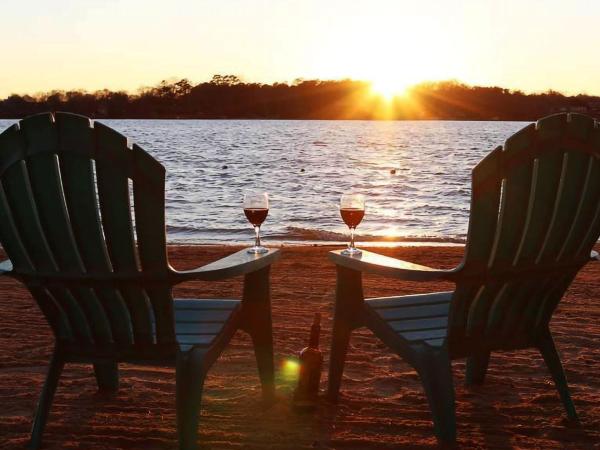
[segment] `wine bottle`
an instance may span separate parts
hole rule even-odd
[[[298,385],[294,393],[293,401],[296,407],[305,408],[311,408],[316,406],[318,396],[323,358],[321,351],[319,349],[320,327],[321,317],[319,313],[315,313],[314,319],[312,324],[308,346],[301,351],[299,357],[300,367]]]

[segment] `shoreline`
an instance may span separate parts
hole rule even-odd
[[[220,118],[214,117],[209,118],[205,117],[177,117],[90,117],[93,121],[112,120],[131,120],[172,121],[176,120],[181,121],[310,121],[315,122],[319,121],[330,122],[334,121],[337,122],[511,122],[534,123],[536,119],[527,120],[525,119],[498,119],[494,118],[484,119],[468,119],[428,118],[420,119],[416,118],[406,119],[388,119],[380,118],[366,119],[362,118],[352,119],[335,119],[313,118],[272,118],[224,117]],[[28,116],[16,118],[0,117],[0,120],[9,120],[19,121]]]
[[[271,292],[277,396],[275,404],[268,408],[263,405],[251,341],[245,333],[239,331],[208,374],[202,401],[199,435],[200,448],[221,449],[241,448],[264,449],[332,449],[365,450],[407,448],[438,448],[433,433],[428,405],[417,373],[365,329],[356,329],[351,338],[339,403],[332,406],[325,398],[335,290],[335,266],[327,258],[328,246],[283,246],[282,257],[271,269]],[[591,262],[582,269],[554,315],[550,326],[570,384],[572,396],[580,418],[580,425],[568,423],[557,392],[539,353],[532,350],[493,353],[485,385],[469,388],[464,387],[465,360],[453,361],[457,410],[458,444],[463,448],[595,448],[600,440],[600,284],[600,263]],[[119,392],[110,398],[98,394],[90,365],[68,364],[63,373],[44,435],[44,449],[163,449],[176,447],[175,412],[175,374],[172,368],[120,364],[121,383]],[[53,346],[53,337],[37,307],[22,285],[12,279],[0,280],[0,448],[23,449],[28,439],[33,414]],[[299,414],[289,403],[298,378],[291,363],[306,344],[314,313],[322,313],[322,332],[320,345],[325,359],[321,379],[321,397],[316,411]],[[465,252],[458,246],[376,248],[376,252],[440,269],[456,267]],[[174,267],[183,270],[207,264],[243,247],[230,245],[168,245],[169,258]],[[405,282],[364,275],[364,288],[366,297],[402,295],[449,290],[454,286],[447,282]],[[241,298],[242,278],[229,281],[184,283],[173,290],[177,298]]]
[[[366,248],[381,248],[426,247],[441,247],[462,248],[466,247],[464,242],[430,241],[356,241],[357,247]],[[282,248],[292,248],[297,247],[301,248],[308,247],[323,247],[330,248],[346,247],[349,242],[341,241],[312,241],[308,240],[304,241],[270,241],[261,237],[262,244],[267,247]],[[227,248],[236,247],[241,248],[246,247],[250,247],[253,243],[244,241],[230,241],[226,243],[220,242],[200,242],[168,241],[167,246],[188,247],[223,247]]]

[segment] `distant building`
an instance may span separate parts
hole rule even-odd
[[[581,105],[568,105],[556,106],[551,109],[551,113],[576,113],[587,114],[596,117],[600,118],[600,101],[594,101]]]
[[[588,104],[588,113],[593,116],[597,118],[600,118],[600,100],[593,100],[595,101],[590,101]]]
[[[587,113],[589,110],[588,106],[563,106],[556,108],[556,112],[568,112],[583,113]]]

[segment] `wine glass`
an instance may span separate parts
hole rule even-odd
[[[349,228],[351,239],[348,247],[341,252],[343,255],[356,256],[361,254],[362,252],[355,247],[354,236],[354,231],[364,217],[365,211],[365,197],[360,194],[347,193],[349,194],[343,194],[340,200],[340,213],[343,220]]]
[[[249,248],[246,252],[253,254],[262,254],[268,252],[268,249],[262,246],[260,240],[260,227],[268,215],[269,207],[269,200],[267,192],[247,192],[244,194],[243,205],[244,212],[249,222],[253,225],[255,232],[255,242],[254,246]]]

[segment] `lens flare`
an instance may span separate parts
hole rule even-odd
[[[286,375],[291,376],[296,376],[298,373],[300,368],[300,364],[297,360],[293,359],[286,359],[283,365],[283,370]]]

